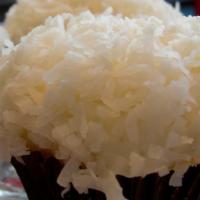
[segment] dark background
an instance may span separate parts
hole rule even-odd
[[[193,15],[200,14],[200,0],[165,0],[167,1],[173,5],[175,5],[175,2],[178,1],[181,3],[181,7],[182,11],[185,15]],[[16,0],[0,0],[0,21],[3,21],[5,17],[5,14],[9,8]]]

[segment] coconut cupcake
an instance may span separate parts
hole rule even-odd
[[[125,18],[121,16],[112,15],[111,10],[107,11],[99,15],[94,15],[89,11],[76,15],[68,14],[60,15],[54,18],[50,17],[43,25],[36,28],[21,40],[17,46],[2,59],[0,70],[0,159],[11,160],[21,178],[30,200],[91,199],[97,200],[152,199],[162,200],[167,199],[197,199],[199,195],[198,188],[199,184],[200,142],[200,130],[199,119],[200,99],[198,94],[200,29],[199,18],[183,18],[181,23],[173,22],[169,25],[155,17]]]
[[[181,14],[170,6],[163,0],[100,0],[25,0],[18,0],[16,5],[13,6],[7,15],[6,23],[6,27],[11,35],[11,39],[16,42],[19,42],[20,38],[25,35],[29,32],[35,27],[44,23],[45,19],[50,16],[55,16],[59,14],[67,12],[74,13],[79,13],[88,9],[97,14],[102,12],[109,7],[112,7],[115,13],[120,13],[125,16],[132,17],[144,16],[142,15],[151,16],[156,16],[163,20],[167,23],[171,23],[172,20],[176,20],[180,18]]]

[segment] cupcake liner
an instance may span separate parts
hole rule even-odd
[[[12,158],[12,165],[15,167],[16,171],[20,178],[23,184],[29,200],[94,200],[104,200],[106,199],[104,194],[100,192],[90,189],[88,194],[80,194],[71,186],[70,192],[67,192],[62,198],[61,194],[64,189],[57,184],[57,178],[63,166],[59,161],[52,157],[46,158],[41,154],[37,152],[35,152],[27,156],[23,156],[22,159],[24,161],[25,165],[20,162],[16,158]]]
[[[79,194],[72,185],[70,190],[62,198],[61,194],[64,188],[59,186],[56,181],[59,174],[63,166],[61,162],[52,157],[46,157],[37,152],[30,153],[32,155],[24,156],[22,158],[25,164],[25,165],[20,162],[16,159],[12,157],[12,163],[16,170],[23,184],[29,198],[29,200],[106,200],[105,196],[102,192],[90,189],[89,190],[88,194]],[[156,173],[148,175],[144,178],[138,177],[132,178],[128,178],[121,176],[117,176],[118,181],[123,189],[123,193],[125,197],[129,200],[200,200],[200,165],[194,167],[190,167],[183,177],[183,185],[180,187],[175,187],[169,186],[169,181],[171,176],[174,172],[171,172],[167,175],[163,177],[159,177]]]

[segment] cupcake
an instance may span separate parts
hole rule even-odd
[[[199,185],[200,161],[200,128],[199,61],[200,27],[199,18],[182,18],[167,25],[163,20],[153,17],[130,18],[112,14],[112,10],[108,9],[103,13],[95,15],[88,10],[78,15],[66,14],[48,18],[44,24],[34,29],[6,54],[1,57],[0,68],[0,159],[11,160],[21,178],[30,200],[90,200],[121,200],[130,199],[143,200],[147,199],[168,200],[198,199],[200,194],[198,190]]]
[[[6,23],[6,27],[11,35],[11,39],[15,42],[19,42],[21,37],[25,35],[29,32],[35,27],[44,23],[45,19],[50,16],[55,16],[67,12],[74,13],[79,13],[88,9],[97,14],[102,12],[109,7],[112,7],[115,13],[120,13],[125,16],[132,17],[136,17],[145,15],[148,16],[156,16],[161,19],[165,21],[165,23],[170,23],[175,20],[181,18],[181,14],[170,6],[163,0],[100,0],[25,0],[18,0],[16,5],[13,6],[7,15]]]

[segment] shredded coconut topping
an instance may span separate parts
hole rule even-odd
[[[8,159],[12,156],[19,156],[24,155],[33,150],[32,146],[38,150],[49,149],[57,159],[64,161],[65,166],[58,178],[58,183],[66,188],[72,183],[79,192],[87,192],[88,188],[104,191],[108,200],[123,200],[122,190],[114,176],[123,175],[127,177],[144,176],[155,171],[162,175],[166,174],[172,169],[176,171],[170,183],[174,185],[180,185],[182,175],[188,166],[200,163],[200,97],[199,92],[200,78],[199,74],[200,60],[200,18],[182,18],[180,22],[173,22],[169,25],[155,17],[125,18],[121,16],[113,16],[108,9],[107,11],[97,16],[88,11],[77,15],[68,14],[60,15],[54,18],[50,17],[43,26],[37,27],[31,32],[6,56],[0,64],[0,155],[2,159]]]

